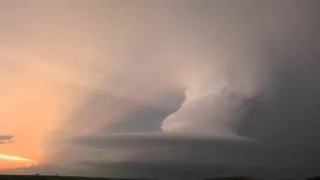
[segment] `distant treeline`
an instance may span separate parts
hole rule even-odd
[[[155,179],[145,179],[131,178],[127,179],[115,178],[101,178],[89,177],[85,177],[59,176],[60,175],[52,176],[43,176],[39,174],[34,174],[36,175],[0,175],[0,180],[157,180]],[[207,180],[259,180],[251,177],[221,177],[219,178],[214,178],[204,179]],[[304,180],[320,180],[320,176],[318,176],[314,177],[307,178]],[[290,179],[285,179],[288,180],[292,180]]]
[[[221,178],[214,178],[204,179],[207,180],[256,180],[255,178],[249,177],[223,177]],[[314,177],[306,178],[306,180],[320,180],[320,176],[318,176]],[[290,179],[284,179],[287,180],[292,180]]]
[[[54,176],[48,176],[37,174],[33,175],[0,175],[0,180],[153,180],[151,179],[138,179],[134,178],[130,179],[116,178],[104,178],[86,177],[81,177],[63,176],[56,175]]]

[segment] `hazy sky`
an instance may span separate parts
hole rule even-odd
[[[9,172],[21,173],[34,172],[75,175],[118,177],[198,178],[211,176],[245,174],[259,176],[299,177],[313,175],[320,170],[319,113],[320,99],[319,67],[320,27],[319,14],[320,0],[272,0],[266,1],[244,0],[163,0],[155,1],[139,0],[123,1],[83,0],[55,1],[27,0],[5,0],[0,3],[0,166],[8,168],[19,168]],[[12,163],[14,157],[24,158],[36,166],[21,169],[21,163]]]

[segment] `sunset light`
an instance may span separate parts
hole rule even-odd
[[[0,170],[3,169],[10,169],[24,167],[29,167],[34,166],[38,164],[36,161],[30,159],[17,156],[8,155],[2,154],[0,154]]]
[[[6,160],[21,161],[27,161],[34,162],[34,161],[29,159],[16,156],[12,156],[8,155],[0,154],[0,159]]]

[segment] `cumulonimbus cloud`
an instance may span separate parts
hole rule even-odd
[[[68,10],[64,4],[54,3],[48,7],[44,4],[38,4],[32,9],[27,9],[25,18],[19,19],[21,28],[27,28],[18,36],[35,37],[41,34],[37,41],[23,38],[21,50],[32,46],[30,55],[41,54],[44,60],[25,63],[32,73],[33,85],[48,81],[50,85],[44,84],[44,95],[48,95],[46,108],[50,110],[56,128],[52,136],[56,143],[48,143],[48,154],[52,155],[54,160],[64,163],[82,161],[86,166],[108,168],[111,160],[118,167],[123,164],[129,172],[142,159],[152,159],[151,164],[162,163],[169,166],[170,162],[158,162],[164,159],[181,162],[180,166],[191,158],[199,158],[199,164],[211,161],[246,163],[247,160],[235,161],[242,158],[252,158],[251,163],[269,167],[282,166],[292,170],[302,167],[313,170],[319,169],[319,142],[317,142],[319,119],[318,111],[320,86],[317,79],[319,75],[319,26],[317,21],[319,1],[299,1],[239,1],[235,2],[223,1],[168,1],[132,3],[116,3],[110,0],[107,4],[87,3],[72,4]],[[204,136],[211,136],[210,140],[194,139],[189,136]],[[188,136],[183,140],[175,138],[180,135]],[[49,10],[44,12],[38,11],[44,7]],[[20,22],[31,22],[30,27]],[[140,136],[134,133],[146,133],[146,136]],[[258,143],[247,144],[245,140]],[[77,137],[86,137],[76,142]],[[220,155],[209,155],[211,151]],[[263,144],[264,150],[256,144]],[[29,92],[38,92],[31,88]],[[118,133],[129,133],[124,136]],[[101,135],[106,138],[100,138],[96,136]],[[262,155],[255,160],[257,154]],[[47,74],[43,69],[50,70]],[[161,133],[153,137],[154,133]]]

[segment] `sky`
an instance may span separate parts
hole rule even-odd
[[[320,170],[319,113],[320,97],[319,69],[320,24],[318,20],[320,3],[316,0],[272,0],[266,1],[244,0],[175,0],[151,1],[143,0],[121,1],[86,0],[54,1],[28,0],[5,0],[0,3],[0,173],[31,173],[112,177],[138,177],[172,179],[188,179],[245,174],[256,177],[289,177],[298,178],[315,175]]]

